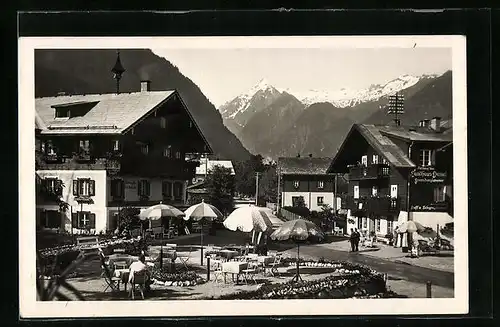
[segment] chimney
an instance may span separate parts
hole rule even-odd
[[[297,158],[300,158],[300,153],[298,153],[297,156]]]
[[[435,131],[439,131],[441,128],[441,117],[433,117],[431,121],[429,126]]]
[[[394,119],[395,124],[396,126],[400,126],[401,124],[400,119]]]
[[[424,119],[423,122],[423,127],[429,127],[430,125],[430,120],[428,119]]]
[[[311,154],[309,154],[309,156],[311,159],[313,155]]]
[[[151,81],[147,80],[142,80],[141,83],[141,92],[149,92],[150,90]]]

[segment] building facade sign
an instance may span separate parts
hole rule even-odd
[[[440,203],[436,203],[423,205],[411,205],[410,210],[416,212],[427,212],[432,211],[437,212],[446,211],[448,208],[448,203],[444,202]]]
[[[444,183],[447,176],[447,172],[439,172],[434,169],[435,168],[429,167],[422,167],[416,169],[412,171],[410,175],[412,180],[414,184],[423,183]]]
[[[125,181],[125,188],[128,189],[137,189],[137,182],[135,181]]]

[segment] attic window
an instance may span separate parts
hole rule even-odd
[[[83,116],[91,110],[99,101],[77,101],[79,102],[65,103],[51,106],[55,109],[55,118],[69,118]]]
[[[71,110],[68,108],[56,108],[55,113],[55,118],[70,118],[71,116]]]

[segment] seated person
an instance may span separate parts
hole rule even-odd
[[[145,271],[146,275],[146,279],[145,288],[148,292],[150,289],[150,285],[152,284],[151,277],[151,273],[147,266],[145,262],[145,256],[142,252],[139,256],[139,260],[132,263],[129,268],[129,283],[132,283],[134,276],[135,273]]]

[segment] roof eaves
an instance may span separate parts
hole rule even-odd
[[[144,120],[155,110],[161,106],[169,100],[176,91],[174,91],[164,98],[164,99],[154,106],[139,118],[128,126],[123,127],[122,129],[121,134],[125,134]]]
[[[341,145],[337,151],[328,168],[326,171],[326,173],[331,173],[331,170],[335,163],[339,155],[343,149],[348,139],[351,135],[355,129],[359,131],[358,124],[353,124],[351,127],[351,128],[345,137]]]
[[[173,94],[176,94],[182,104],[184,108],[188,114],[195,127],[204,141],[209,151],[208,153],[211,154],[213,154],[213,150],[210,144],[196,122],[189,109],[180,95],[176,89]]]

